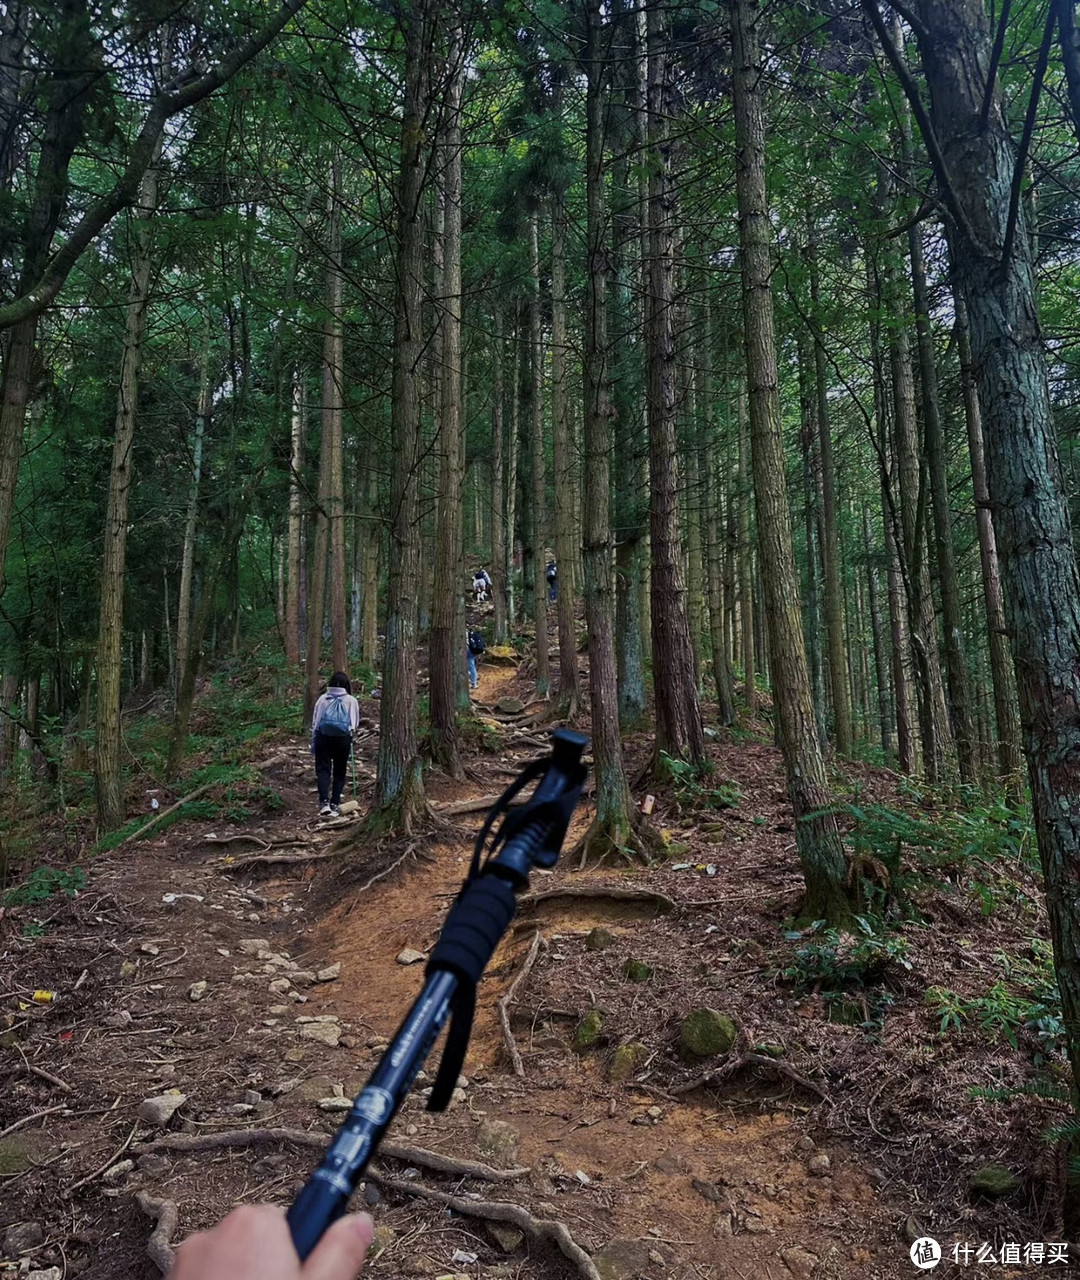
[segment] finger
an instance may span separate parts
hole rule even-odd
[[[373,1236],[373,1221],[368,1214],[355,1214],[340,1219],[331,1226],[302,1268],[302,1280],[354,1280],[362,1265]]]

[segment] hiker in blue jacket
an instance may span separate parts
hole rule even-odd
[[[312,717],[311,750],[314,756],[319,795],[319,816],[337,817],[346,778],[353,733],[358,728],[360,716],[358,701],[351,695],[351,685],[346,673],[338,671],[332,675],[327,690],[316,702]]]

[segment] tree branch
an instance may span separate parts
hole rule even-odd
[[[891,39],[875,0],[863,0],[863,5],[889,62],[898,77],[903,91],[908,100],[925,143],[930,161],[949,212],[973,246],[981,246],[959,202],[931,122],[910,72],[899,50]]]
[[[78,259],[102,230],[121,210],[134,204],[143,178],[168,119],[203,100],[222,86],[266,47],[308,0],[286,0],[279,13],[265,26],[203,74],[168,85],[153,102],[142,127],[133,144],[127,165],[111,190],[91,205],[78,222],[66,241],[54,254],[34,287],[0,307],[0,331],[42,312],[56,297]]]
[[[1002,272],[1007,271],[1011,259],[1018,222],[1021,190],[1028,151],[1030,146],[1049,55],[1056,18],[1054,6],[1051,2],[1048,8],[1042,41],[1040,46],[1033,84],[1015,164],[1001,265]]]
[[[997,70],[1000,60],[1011,7],[1011,0],[1004,0],[997,31],[995,35],[979,119],[979,130],[985,130],[988,121],[995,83]]]

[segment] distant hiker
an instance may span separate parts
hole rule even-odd
[[[483,634],[477,630],[469,630],[467,634],[467,660],[470,689],[476,689],[478,684],[477,658],[487,649]]]
[[[315,759],[315,768],[319,794],[319,816],[337,817],[345,783],[354,730],[358,729],[360,716],[358,701],[351,695],[351,685],[346,673],[338,671],[332,675],[327,690],[316,702],[312,717],[311,749]]]
[[[549,593],[548,597],[549,601],[554,602],[557,598],[557,562],[553,559],[548,561],[546,568],[546,579],[548,586]]]
[[[478,605],[490,598],[492,583],[486,569],[481,567],[474,572],[472,587],[475,597],[475,601]]]

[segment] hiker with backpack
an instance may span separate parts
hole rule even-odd
[[[485,651],[486,645],[482,632],[470,629],[467,633],[467,663],[470,689],[476,689],[478,684],[477,658]]]
[[[332,675],[327,689],[316,702],[312,717],[311,750],[314,756],[319,796],[319,815],[323,817],[337,817],[346,778],[354,731],[358,728],[360,717],[359,704],[351,694],[351,685],[346,673],[338,671]]]

